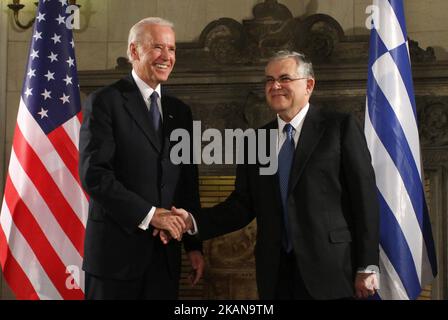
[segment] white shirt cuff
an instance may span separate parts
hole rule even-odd
[[[190,216],[192,220],[193,224],[193,230],[191,230],[191,229],[186,232],[190,235],[194,235],[198,234],[198,231],[197,224],[194,217],[191,213],[188,212],[188,213]]]
[[[365,268],[359,268],[357,269],[357,273],[370,273],[377,274],[379,273],[379,269],[378,266],[374,265],[370,265]]]
[[[147,215],[144,219],[140,224],[138,227],[143,230],[147,230],[154,214],[156,209],[156,207],[152,207],[148,214]]]

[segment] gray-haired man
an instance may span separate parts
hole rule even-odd
[[[167,230],[172,237],[180,240],[185,224],[183,220],[167,211],[174,205],[185,207],[192,211],[199,210],[197,168],[193,165],[175,165],[169,160],[170,132],[178,127],[192,131],[192,116],[189,107],[176,98],[165,95],[160,84],[167,80],[175,63],[175,35],[172,23],[160,18],[146,18],[134,25],[129,32],[128,55],[133,69],[131,74],[115,83],[99,90],[90,95],[83,108],[84,117],[80,135],[80,175],[83,186],[90,197],[88,222],[86,228],[83,269],[86,273],[85,289],[86,299],[177,299],[181,261],[179,241],[173,241],[165,247],[152,233],[158,229]],[[197,282],[202,274],[204,265],[200,243],[186,236],[184,243],[196,275],[193,281]]]

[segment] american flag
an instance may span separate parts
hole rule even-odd
[[[83,299],[84,274],[81,269],[83,254],[83,245],[88,206],[88,198],[82,189],[78,175],[78,145],[81,116],[80,99],[76,68],[72,30],[67,27],[66,20],[70,18],[66,12],[68,0],[40,0],[37,11],[19,107],[0,218],[0,260],[4,277],[18,299]]]
[[[373,0],[373,27],[371,31],[369,61],[366,117],[365,118],[365,133],[375,170],[380,206],[380,283],[379,298],[384,299],[416,299],[420,294],[423,287],[431,282],[437,273],[436,258],[432,234],[424,192],[421,160],[415,101],[406,27],[402,0]]]

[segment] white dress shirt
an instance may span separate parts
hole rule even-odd
[[[141,79],[133,69],[132,72],[132,76],[142,96],[148,110],[150,109],[150,97],[155,90],[158,94],[158,103],[157,103],[161,117],[161,120],[163,120],[163,115],[161,107],[161,88],[160,84],[154,89],[152,88]],[[154,214],[156,209],[157,208],[153,206],[147,215],[141,223],[140,223],[138,227],[143,230],[147,230]]]
[[[163,121],[163,114],[161,106],[161,86],[162,85],[158,84],[155,89],[152,88],[140,78],[134,70],[132,70],[132,76],[139,90],[148,109],[149,111],[150,107],[150,97],[155,90],[158,94],[158,103],[159,112],[161,116],[161,120]]]
[[[297,145],[303,125],[306,115],[309,109],[309,102],[299,112],[289,123],[295,129],[293,138],[294,140],[295,148]],[[287,137],[285,132],[283,131],[284,127],[287,123],[283,120],[277,114],[278,128],[277,151],[277,156],[281,148]]]

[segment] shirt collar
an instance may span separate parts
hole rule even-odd
[[[309,104],[308,102],[290,122],[289,122],[297,132],[299,128],[303,122],[306,115],[309,109]],[[279,134],[283,133],[283,128],[288,123],[281,119],[279,115],[277,113],[278,126]]]
[[[158,92],[159,97],[161,97],[161,86],[159,83],[156,87],[155,90],[149,86],[148,84],[141,79],[133,69],[131,74],[136,83],[137,86],[143,97],[145,101],[149,101],[148,100],[154,91]]]

